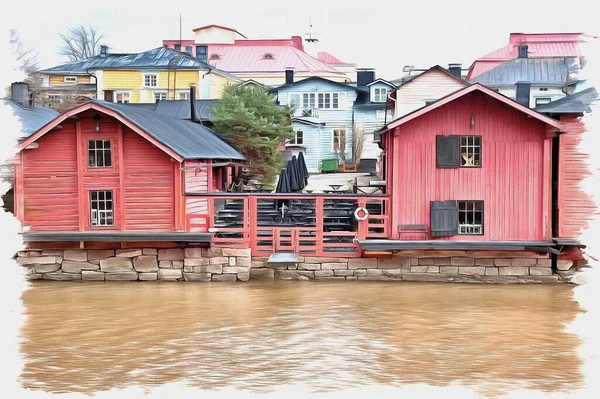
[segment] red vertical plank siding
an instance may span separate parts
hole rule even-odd
[[[204,193],[208,192],[209,181],[208,168],[197,168],[185,169],[185,190],[189,193]],[[208,209],[208,200],[205,198],[190,196],[185,199],[185,207],[186,219],[188,215],[204,215],[209,214]],[[185,165],[188,167],[202,166],[206,162],[192,161],[185,161]],[[203,231],[207,231],[208,225],[199,226],[197,225],[188,229],[194,232]]]
[[[116,209],[119,215],[121,222],[120,226],[121,230],[127,230],[127,223],[125,213],[125,207],[122,199],[125,192],[125,174],[123,173],[124,169],[124,161],[123,128],[123,124],[119,123],[117,130],[117,138],[116,142],[118,147],[118,162],[117,166],[119,171],[119,198],[121,198]]]
[[[71,231],[79,229],[79,219],[76,144],[75,124],[73,120],[67,120],[62,124],[63,130],[49,133],[37,141],[39,148],[22,150],[22,188],[21,195],[23,199],[23,224],[31,227],[31,231]]]
[[[550,216],[548,204],[544,202],[550,187],[546,171],[550,170],[550,160],[545,151],[552,148],[545,148],[545,124],[503,105],[499,101],[475,92],[454,101],[396,128],[393,133],[392,191],[393,195],[392,228],[392,238],[400,238],[397,230],[398,224],[430,224],[430,201],[453,200],[484,200],[484,235],[463,235],[438,239],[457,240],[539,240],[548,238],[549,224],[543,221]],[[437,169],[436,164],[436,135],[451,135],[478,135],[482,137],[482,168]],[[471,127],[471,115],[476,123]]]
[[[79,230],[82,231],[86,229],[85,218],[86,214],[82,211],[85,207],[85,195],[83,185],[83,179],[79,178],[83,174],[85,158],[84,157],[84,150],[82,137],[81,132],[81,126],[80,121],[75,121],[76,131],[76,151],[77,173],[78,179],[77,183],[78,189],[78,209],[80,210],[79,215]]]
[[[559,136],[559,174],[558,179],[559,183],[558,194],[559,218],[558,235],[563,238],[577,238],[581,229],[587,229],[588,222],[597,210],[596,206],[592,198],[582,190],[580,186],[583,180],[587,178],[590,174],[587,163],[589,156],[579,149],[582,136],[585,131],[585,125],[574,114],[561,117],[564,133]]]
[[[125,190],[124,201],[127,230],[168,231],[173,230],[174,218],[174,197],[173,193],[174,185],[173,165],[169,156],[133,131],[125,127],[123,133],[124,158],[123,163],[125,178]]]

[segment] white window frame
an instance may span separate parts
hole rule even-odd
[[[118,103],[117,99],[118,95],[127,95],[128,97],[128,102],[126,103],[131,103],[131,99],[132,95],[131,91],[115,91],[113,94],[113,99],[114,103]],[[123,103],[125,103],[124,101]]]
[[[484,235],[484,201],[476,200],[462,200],[458,202],[457,206],[459,222],[458,229],[458,235]],[[461,216],[469,213],[473,213],[472,214],[473,223],[460,223]],[[481,223],[475,223],[475,212],[481,212]],[[475,209],[475,203],[480,203],[481,205],[479,210]],[[464,209],[461,209],[461,205],[465,205]]]
[[[387,87],[377,87],[373,88],[373,98],[372,102],[386,102],[387,99],[388,89]],[[383,90],[383,94],[381,93]]]
[[[90,190],[89,193],[90,225],[90,226],[95,227],[111,227],[115,225],[114,214],[115,207],[114,204],[114,194],[113,190]],[[100,202],[104,202],[104,210],[100,210],[99,207]],[[98,209],[93,209],[94,201],[98,205]],[[104,193],[104,199],[100,199],[100,193]],[[93,193],[96,193],[96,200],[93,200]],[[102,216],[104,216],[105,223],[101,223]],[[106,219],[110,219],[112,221],[110,223],[106,223]],[[106,199],[108,193],[110,193],[110,199]],[[110,205],[110,209],[107,209],[109,203]]]
[[[167,91],[153,91],[152,94],[153,98],[153,102],[156,103],[157,101],[157,95],[164,95],[165,97],[166,98],[163,100],[168,100],[168,95]],[[162,99],[161,101],[163,101]]]
[[[65,83],[77,83],[78,79],[77,76],[64,76],[63,80],[64,80]]]
[[[343,132],[343,133],[346,137],[346,148],[347,146],[347,129],[345,128],[333,128],[331,132],[331,146],[332,152],[335,152],[335,142],[336,132]]]
[[[181,90],[177,91],[178,100],[189,100],[190,98],[190,94],[189,90]],[[182,98],[182,95],[186,97],[184,98]]]
[[[321,110],[340,110],[345,108],[346,94],[345,92],[315,91],[313,92],[290,92],[288,96],[288,104],[292,106],[293,102],[292,97],[297,97],[299,101],[298,108],[315,108]],[[322,98],[322,106],[320,106],[320,98]],[[333,106],[337,100],[337,106]]]
[[[476,168],[481,167],[482,163],[482,137],[477,135],[463,135],[459,137],[459,147],[460,161],[459,166],[462,168]],[[467,160],[465,160],[464,155],[466,155],[467,159],[471,159],[473,164],[469,165]],[[474,156],[478,154],[478,161]],[[466,162],[465,166],[462,162]]]
[[[534,106],[536,107],[539,105],[547,104],[553,101],[551,97],[546,97],[546,96],[544,97],[534,97]],[[538,103],[538,100],[547,100],[547,102],[544,102]]]
[[[146,87],[155,88],[159,86],[158,73],[145,73],[143,74],[142,75],[142,87]],[[150,77],[153,76],[155,77],[155,85],[146,85],[146,77]],[[150,78],[150,83],[152,83],[152,81]]]
[[[386,111],[384,110],[376,110],[376,118],[379,119],[385,119],[386,113]]]
[[[294,132],[294,138],[288,140],[287,144],[290,145],[304,145],[304,137],[305,139],[304,131],[302,130],[298,130]],[[299,138],[298,133],[302,134],[301,135],[300,138],[302,142],[300,144],[298,141]]]

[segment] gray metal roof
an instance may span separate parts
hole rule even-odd
[[[595,88],[591,87],[582,91],[552,102],[538,106],[534,110],[541,113],[550,114],[581,113],[592,112],[590,107],[592,103],[598,100],[598,93]]]
[[[540,84],[552,86],[562,86],[566,85],[569,78],[569,74],[577,72],[579,68],[575,58],[550,58],[544,59],[538,58],[534,59],[530,58],[517,58],[496,67],[470,80],[471,83],[479,83],[490,87],[512,86],[519,82],[535,84]]]
[[[103,56],[98,55],[84,60],[71,62],[38,71],[41,73],[61,73],[84,74],[89,70],[100,69],[165,69],[169,68],[186,69],[202,69],[206,70],[214,68],[196,58],[178,51],[164,47],[160,47],[148,51],[132,54],[107,54]]]
[[[129,106],[155,112],[163,115],[181,119],[191,119],[190,101],[186,100],[162,100],[157,103],[145,104],[127,104]],[[210,110],[212,106],[218,100],[210,99],[195,100],[196,110],[196,115],[199,119],[206,120],[210,120],[213,116]]]
[[[119,104],[97,100],[91,101],[116,112],[143,130],[184,159],[221,159],[242,160],[246,158],[221,139],[210,129],[200,124],[168,116],[155,112],[131,106],[127,104]]]
[[[35,106],[31,108],[26,108],[8,98],[3,98],[4,104],[11,107],[14,115],[18,117],[22,124],[21,135],[23,137],[28,137],[45,125],[57,117],[59,113],[52,109],[40,106]]]

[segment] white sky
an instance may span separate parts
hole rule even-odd
[[[55,53],[60,43],[58,33],[65,31],[68,26],[80,23],[97,25],[105,35],[103,43],[109,45],[112,52],[139,52],[160,46],[163,38],[179,38],[179,16],[181,12],[183,38],[193,38],[192,28],[213,23],[233,27],[249,38],[288,38],[293,35],[305,36],[310,18],[319,37],[321,47],[344,61],[357,63],[363,67],[377,68],[377,77],[392,79],[402,76],[402,66],[410,64],[421,67],[459,62],[468,67],[475,58],[507,44],[509,32],[564,32],[585,31],[597,34],[596,10],[600,5],[591,0],[504,0],[500,1],[480,0],[447,1],[357,0],[337,1],[315,0],[168,0],[105,0],[94,2],[63,0],[55,2],[35,0],[31,1],[15,1],[0,8],[8,8],[11,26],[6,27],[18,29],[28,47],[34,47],[39,53],[40,67],[50,67],[66,61]]]

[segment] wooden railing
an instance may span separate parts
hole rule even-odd
[[[357,257],[361,255],[356,239],[379,238],[387,238],[390,231],[389,211],[390,199],[383,195],[327,194],[260,194],[231,194],[188,194],[196,199],[200,196],[208,202],[203,211],[197,210],[186,216],[186,230],[191,231],[209,231],[213,233],[213,238],[211,243],[212,247],[251,248],[253,256],[267,256],[276,251],[297,253],[303,256]],[[367,213],[360,212],[357,219],[355,212],[357,208],[365,208]]]

